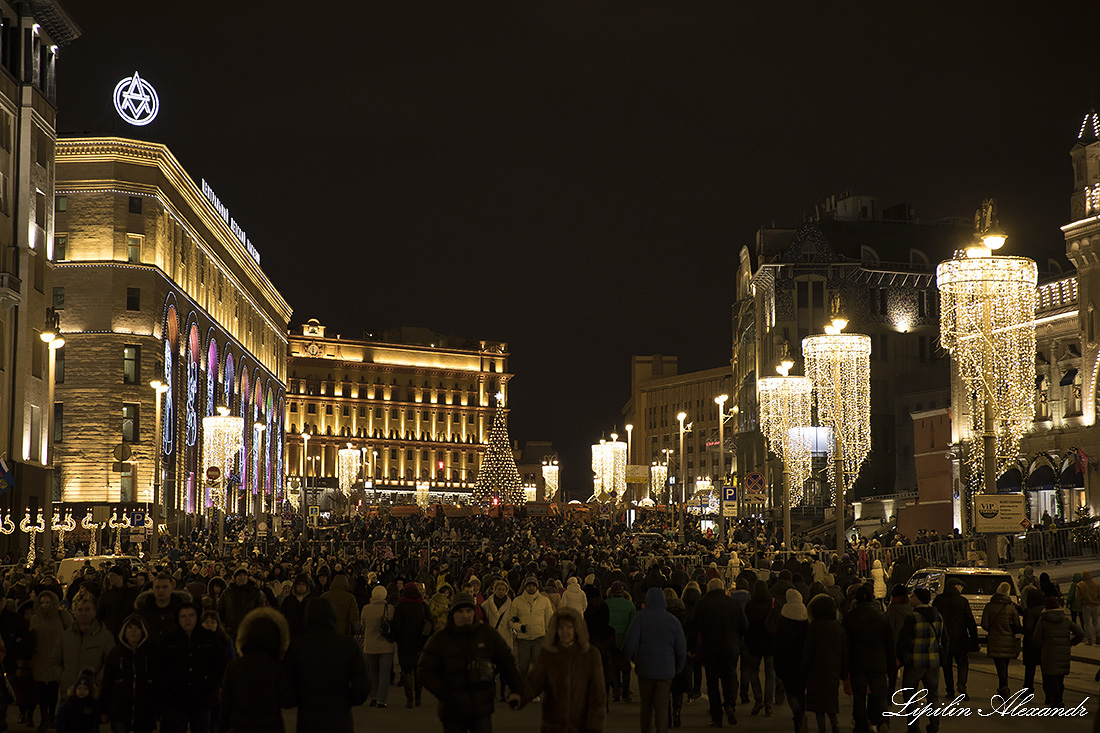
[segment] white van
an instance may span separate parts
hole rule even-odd
[[[979,636],[984,636],[985,632],[981,628],[981,620],[982,612],[1001,582],[1007,582],[1011,589],[1010,597],[1013,602],[1019,604],[1019,594],[1013,574],[1009,570],[969,567],[929,567],[915,571],[907,583],[910,595],[916,587],[923,587],[929,590],[933,599],[939,594],[943,593],[948,581],[961,581],[963,586],[960,594],[969,601],[971,609],[979,628]]]

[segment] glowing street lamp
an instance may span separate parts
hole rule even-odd
[[[831,442],[833,469],[829,476],[835,495],[837,553],[843,553],[845,546],[845,495],[848,477],[855,480],[870,448],[870,365],[871,341],[868,335],[842,333],[848,322],[839,315],[839,296],[834,296],[832,324],[825,328],[826,333],[807,337],[802,342],[806,373],[812,384],[813,397],[816,402],[819,422],[832,426],[833,438]]]
[[[679,543],[682,545],[685,540],[685,532],[686,516],[684,503],[685,498],[684,459],[684,435],[691,430],[691,422],[686,427],[684,422],[687,417],[687,412],[679,412],[677,416],[679,427],[678,479],[680,496],[679,495],[680,522],[678,534]]]
[[[975,244],[937,267],[937,285],[941,295],[940,333],[942,343],[957,363],[969,409],[969,435],[963,432],[967,471],[964,483],[967,489],[961,498],[964,527],[971,521],[970,501],[975,493],[996,493],[996,475],[1018,455],[1020,443],[1033,417],[1032,393],[1034,376],[1035,333],[1034,318],[1037,266],[1030,258],[992,255],[1007,239],[997,221],[995,200],[986,199],[975,215]],[[996,564],[997,552],[989,552],[987,561]],[[975,438],[982,437],[980,450]]]
[[[757,382],[757,389],[761,427],[770,447],[783,463],[783,516],[784,540],[791,550],[791,505],[801,501],[804,482],[810,477],[812,465],[812,456],[803,433],[803,428],[811,424],[812,383],[808,377],[787,376],[794,363],[784,349],[783,357],[777,369],[781,376],[761,378]]]

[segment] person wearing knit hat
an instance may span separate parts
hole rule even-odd
[[[516,637],[516,651],[518,671],[521,677],[525,678],[531,665],[537,660],[542,648],[547,627],[554,611],[550,599],[539,592],[539,584],[535,575],[527,575],[522,584],[523,591],[512,602],[512,610],[511,627]]]
[[[805,677],[802,667],[806,634],[808,629],[808,613],[801,594],[797,589],[790,588],[786,591],[785,600],[781,608],[777,627],[774,663],[776,676],[782,680],[794,722],[794,731],[803,730],[805,706]]]
[[[57,719],[58,727],[65,731],[90,730],[98,730],[100,720],[97,702],[94,695],[96,678],[94,672],[90,669],[84,669],[77,677],[72,689],[57,711]]]
[[[577,577],[573,576],[568,579],[567,586],[560,599],[559,608],[572,608],[578,611],[582,616],[587,608],[588,604],[588,599],[584,592],[581,588]]]
[[[370,706],[383,708],[387,706],[388,694],[395,647],[394,618],[395,610],[393,606],[387,603],[387,590],[385,586],[375,585],[371,591],[370,600],[363,608],[360,614],[360,627],[363,631],[362,646],[371,680]]]

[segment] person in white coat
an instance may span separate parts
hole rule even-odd
[[[391,628],[395,610],[393,606],[387,603],[387,589],[380,585],[372,589],[370,602],[363,607],[360,618],[360,626],[363,630],[362,646],[370,675],[371,693],[370,706],[386,708],[394,653],[396,649],[396,644],[385,636],[384,630],[392,634]]]
[[[554,611],[550,599],[539,592],[538,579],[533,575],[528,575],[523,582],[523,592],[513,600],[511,618],[512,629],[516,636],[516,650],[517,664],[521,677],[525,678],[531,665],[536,661],[541,650],[548,625]]]
[[[873,594],[876,601],[883,607],[885,607],[888,587],[887,582],[888,578],[887,571],[883,569],[881,559],[874,560],[870,575],[873,582]]]
[[[569,578],[567,582],[567,586],[561,597],[559,605],[559,610],[566,607],[575,609],[583,616],[588,604],[588,600],[579,583],[579,579],[575,576]]]
[[[509,595],[510,590],[507,581],[498,578],[492,585],[492,594],[483,602],[482,607],[486,623],[501,635],[509,649],[514,653],[514,636],[510,623],[512,607],[512,600]]]

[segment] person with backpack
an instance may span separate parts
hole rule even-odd
[[[904,664],[902,688],[909,689],[905,699],[911,699],[917,692],[919,683],[925,687],[926,695],[921,703],[935,708],[939,702],[938,692],[942,653],[945,645],[945,631],[942,617],[931,604],[931,595],[927,588],[918,587],[914,591],[918,603],[910,620],[906,622],[898,641],[899,660]],[[940,716],[928,716],[928,732],[935,733],[939,728]],[[908,728],[915,732],[919,718],[912,717]]]
[[[384,586],[376,585],[371,593],[370,602],[362,608],[360,619],[360,626],[363,631],[362,645],[370,675],[370,707],[387,708],[388,691],[395,649],[393,627],[394,607],[387,603],[387,592]]]

